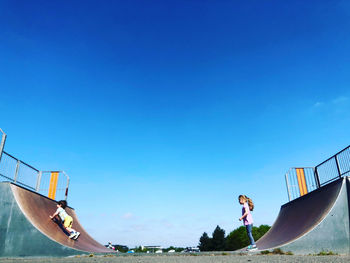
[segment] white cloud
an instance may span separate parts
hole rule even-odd
[[[339,96],[337,97],[324,102],[318,101],[313,104],[313,108],[331,108],[329,107],[336,108],[346,106],[350,100],[349,97],[343,96]]]
[[[122,216],[123,219],[128,220],[134,218],[134,215],[132,213],[128,212],[126,213]]]
[[[325,104],[322,102],[316,102],[313,106],[313,107],[317,108],[322,106],[323,105]]]
[[[337,98],[332,100],[332,103],[335,104],[339,104],[346,103],[349,99],[350,98],[343,96],[339,96],[341,97],[337,97]]]

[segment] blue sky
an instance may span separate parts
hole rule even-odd
[[[42,170],[65,170],[71,178],[69,202],[76,210],[81,222],[92,236],[104,244],[109,241],[130,246],[138,245],[189,246],[197,245],[200,236],[205,231],[211,234],[217,224],[228,233],[239,226],[240,207],[237,201],[238,194],[247,194],[256,202],[255,224],[272,224],[282,204],[287,201],[284,173],[292,166],[315,166],[349,144],[350,113],[350,34],[350,5],[348,1],[180,1],[0,1],[0,126],[8,135],[5,151]]]

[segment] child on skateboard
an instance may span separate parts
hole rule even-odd
[[[252,234],[253,220],[251,213],[252,210],[253,212],[254,206],[254,205],[251,199],[244,195],[240,195],[238,199],[240,204],[243,205],[242,210],[242,215],[239,219],[239,221],[243,220],[244,225],[245,225],[248,237],[250,241],[250,244],[247,249],[248,251],[252,250],[256,250],[257,248]]]
[[[70,233],[69,239],[73,239],[75,240],[79,238],[80,232],[75,231],[72,227],[73,222],[73,218],[66,213],[65,209],[67,206],[67,202],[64,200],[62,200],[57,203],[57,208],[56,212],[52,215],[48,216],[52,219],[55,219],[58,215],[61,220],[65,229]]]

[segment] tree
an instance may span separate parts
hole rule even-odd
[[[240,227],[234,230],[227,236],[226,241],[226,250],[236,250],[244,247],[248,245],[249,243],[246,231],[246,228],[243,226]]]
[[[221,229],[218,225],[213,232],[212,245],[212,249],[215,251],[224,251],[225,249],[225,230]]]
[[[199,246],[198,246],[201,252],[202,251],[210,251],[212,246],[212,242],[211,237],[210,239],[208,235],[205,231],[200,238],[199,242]]]
[[[226,241],[226,250],[236,250],[244,247],[248,245],[249,245],[249,240],[247,235],[246,228],[245,226],[241,226],[233,231],[227,236]],[[270,228],[270,226],[266,225],[262,225],[259,227],[253,227],[252,232],[255,241],[256,241],[262,237]]]
[[[180,252],[184,250],[184,248],[180,247],[176,247],[175,250],[175,252]]]
[[[118,250],[120,252],[124,252],[124,253],[128,251],[130,249],[126,246],[120,245],[112,245],[114,246],[116,251]]]
[[[259,239],[268,232],[271,227],[272,226],[266,225],[261,225],[257,228],[256,229],[255,233],[253,233],[254,238],[257,240]]]
[[[141,248],[143,247],[139,246],[137,248],[136,246],[133,250],[137,253],[147,252],[145,251],[147,251],[147,249],[143,249]]]

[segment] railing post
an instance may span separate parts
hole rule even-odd
[[[335,159],[338,172],[339,177],[341,178],[341,173],[338,160],[337,155],[335,155]]]
[[[17,179],[20,166],[21,161],[19,160],[17,160],[16,168],[15,172],[14,179],[13,179],[16,184],[17,180]]]
[[[315,180],[317,188],[320,188],[320,182],[318,173],[317,168],[316,166],[314,169],[314,172]]]
[[[66,176],[67,180],[67,183],[65,193],[65,200],[67,201],[68,196],[69,182],[69,177],[63,170],[62,173]]]
[[[38,174],[36,188],[36,192],[39,192],[40,191],[40,187],[42,175],[42,171],[39,171]]]
[[[0,131],[2,134],[0,145],[0,161],[1,163],[1,159],[3,151],[4,148],[7,135],[5,134],[1,128],[0,127]]]
[[[288,194],[289,202],[291,201],[290,188],[289,187],[288,176],[289,170],[285,175],[286,184],[287,186],[287,190]]]

